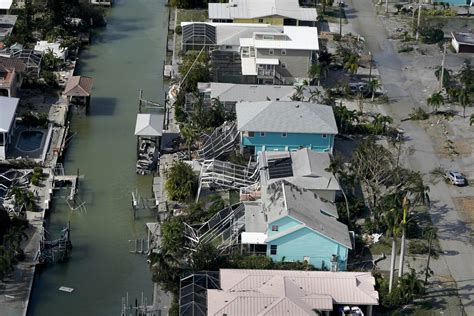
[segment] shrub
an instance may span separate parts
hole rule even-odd
[[[169,251],[176,253],[180,251],[184,242],[184,226],[182,222],[178,219],[176,217],[172,217],[166,221],[161,224],[162,247]]]
[[[410,240],[408,247],[408,252],[411,254],[417,254],[424,255],[428,254],[429,250],[428,242],[424,240]],[[437,258],[439,254],[438,254],[437,250],[432,247],[431,251],[431,255],[435,258]]]
[[[422,37],[421,38],[424,43],[429,44],[434,44],[439,42],[443,40],[444,38],[444,33],[442,29],[438,28],[431,27],[427,27],[423,29],[422,29],[420,33]]]
[[[425,120],[429,118],[429,114],[425,112],[422,108],[419,107],[415,109],[414,108],[411,114],[409,116],[410,120]]]
[[[40,75],[43,80],[45,85],[54,88],[58,86],[58,84],[56,76],[52,71],[42,70],[44,71],[41,71]]]
[[[183,162],[179,161],[174,164],[169,171],[166,182],[165,187],[166,191],[169,196],[169,199],[180,202],[185,202],[191,200],[194,196],[197,189],[197,179],[191,167],[187,164]]]
[[[400,53],[413,51],[414,50],[413,46],[410,46],[404,45],[397,51]]]
[[[334,34],[333,36],[333,40],[336,41],[340,41],[342,38],[343,37],[339,34]]]
[[[182,33],[182,29],[181,25],[177,25],[179,26],[176,26],[175,31],[176,34],[181,35]]]

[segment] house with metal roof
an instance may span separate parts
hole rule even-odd
[[[263,31],[259,32],[254,32],[251,37],[244,37],[240,38],[240,44],[242,75],[255,78],[256,82],[260,84],[291,84],[296,82],[311,81],[308,73],[311,66],[317,62],[317,58],[319,47],[318,33],[317,28],[313,28],[290,26],[283,26],[283,32],[277,33],[271,33]]]
[[[295,87],[290,85],[267,85],[245,84],[239,84],[215,82],[199,82],[197,86],[199,97],[202,98],[204,106],[211,105],[211,100],[218,100],[223,106],[226,111],[235,112],[235,106],[237,102],[279,101],[291,101],[296,93]],[[318,95],[322,95],[322,88],[315,86],[307,86],[303,93],[303,97],[307,100],[314,100]]]
[[[256,155],[261,151],[295,151],[301,148],[307,148],[319,152],[328,152],[332,154],[335,136],[338,132],[336,122],[332,108],[329,106],[306,102],[292,101],[264,101],[262,102],[240,102],[236,104],[237,128],[240,133],[240,141],[242,150],[248,149]]]
[[[332,173],[326,170],[330,163],[329,153],[316,152],[307,148],[303,148],[296,151],[275,152],[269,151],[262,151],[258,153],[258,159],[260,174],[260,188],[265,188],[270,185],[279,181],[283,180],[295,186],[312,192],[321,198],[335,203],[336,195],[341,189],[338,182]]]
[[[254,221],[253,226],[246,227],[242,237],[243,243],[252,244],[258,244],[257,240],[253,242],[245,233],[253,233],[255,240],[265,239],[267,255],[276,261],[306,261],[319,269],[337,271],[345,271],[347,266],[348,252],[352,247],[348,227],[337,220],[337,210],[335,204],[323,199],[309,190],[301,189],[284,180],[272,184],[266,187],[263,193],[261,203],[262,209],[250,209],[245,214],[245,221]]]
[[[299,316],[336,314],[341,315],[341,310],[360,311],[359,315],[372,316],[373,305],[379,305],[379,296],[375,288],[375,278],[368,272],[340,272],[308,271],[269,270],[220,269],[219,289],[210,286],[207,290],[207,306],[203,306],[209,316],[236,315],[286,315]],[[192,315],[205,315],[198,312]]]
[[[15,126],[15,122],[16,112],[18,106],[19,100],[18,98],[12,98],[0,96],[0,161],[6,159],[6,154],[8,147],[11,143],[12,139],[13,130]]]
[[[183,38],[182,43],[182,51],[199,50],[203,47],[209,49],[212,63],[214,80],[220,82],[272,84],[289,84],[309,80],[308,71],[312,64],[316,62],[319,49],[319,44],[317,28],[313,28],[293,26],[276,26],[265,24],[245,24],[223,23],[191,22],[181,22]]]
[[[264,23],[276,25],[311,26],[316,26],[317,12],[315,8],[301,7],[298,0],[231,0],[227,3],[209,3],[208,7],[209,15],[209,19],[214,22],[245,23]]]

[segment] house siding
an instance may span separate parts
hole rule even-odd
[[[276,69],[285,79],[286,81],[291,82],[295,81],[296,79],[300,80],[309,79],[308,72],[311,65],[311,59],[312,51],[308,50],[286,50],[286,55],[281,54],[282,49],[274,49],[274,54],[270,56],[269,49],[258,49],[257,54],[257,58],[279,58],[280,64]],[[286,64],[286,68],[285,69],[281,67],[282,62]]]
[[[333,254],[338,254],[338,271],[345,271],[347,268],[347,259],[348,249],[344,246],[306,227],[301,229],[280,238],[272,241],[267,244],[267,256],[271,257],[274,261],[286,261],[288,262],[303,261],[305,257],[309,257],[309,263],[319,269],[331,270],[331,259]],[[271,245],[277,245],[277,255],[271,255],[270,253]],[[269,226],[269,231],[270,233],[272,222]]]
[[[284,18],[280,16],[274,15],[276,16],[269,16],[257,18],[249,19],[234,19],[233,22],[236,23],[258,23],[269,24],[279,26],[284,24]],[[260,22],[260,20],[261,19],[264,21]]]
[[[259,132],[255,132],[254,137],[242,136],[242,145],[246,147],[254,147],[254,154],[256,154],[260,151],[287,151],[296,150],[302,147],[308,148],[317,152],[332,152],[334,141],[334,135],[327,133],[325,139],[322,134],[318,134],[288,133],[286,137],[282,137],[282,133],[269,132],[271,133],[265,133],[265,136],[261,136]]]
[[[268,227],[267,232],[267,236],[270,237],[285,231],[301,224],[300,222],[295,220],[290,217],[285,217],[271,223]],[[272,226],[278,226],[278,231],[272,231]]]

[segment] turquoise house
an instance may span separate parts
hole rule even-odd
[[[337,271],[345,271],[347,267],[348,251],[353,248],[347,226],[337,220],[337,212],[335,205],[320,198],[312,192],[297,187],[284,181],[268,187],[265,198],[264,207],[267,219],[266,234],[267,255],[276,261],[306,261],[319,269]]]
[[[295,151],[302,148],[307,148],[319,152],[327,152],[332,153],[334,144],[334,138],[338,132],[334,115],[332,108],[329,106],[306,102],[294,101],[266,101],[262,102],[240,102],[236,104],[237,126],[240,133],[241,149],[248,148],[256,155],[259,151]]]

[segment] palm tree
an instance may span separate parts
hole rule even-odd
[[[344,65],[344,69],[345,69],[352,74],[353,74],[357,73],[359,65],[358,64],[358,59],[356,55],[351,55],[347,60]]]
[[[463,117],[466,117],[465,112],[466,111],[466,107],[472,105],[470,104],[469,93],[466,88],[463,88],[460,93],[458,97],[459,102],[460,104],[463,108]]]
[[[392,124],[393,120],[390,116],[386,116],[382,115],[379,113],[372,115],[373,121],[372,120],[372,124],[374,127],[374,133],[377,134],[385,134],[387,124]]]
[[[400,212],[393,208],[383,214],[383,218],[384,222],[387,227],[386,236],[392,238],[391,262],[390,266],[389,289],[389,293],[391,293],[393,285],[394,274],[395,266],[396,254],[397,238],[400,232],[399,223],[401,222],[400,217]]]
[[[308,99],[308,102],[313,102],[320,103],[321,101],[321,91],[317,89],[313,90],[310,90],[310,95]]]
[[[303,97],[303,94],[305,89],[305,85],[295,85],[294,87],[295,91],[293,95],[289,98],[293,101],[302,101]]]
[[[374,101],[375,94],[376,90],[380,88],[381,86],[380,82],[378,80],[374,79],[369,82],[370,91],[371,89],[372,93],[371,101]]]
[[[400,252],[399,271],[398,276],[401,277],[403,273],[405,250],[406,246],[405,245],[406,232],[407,218],[409,215],[408,211],[414,209],[412,208],[418,205],[429,205],[430,201],[428,193],[430,191],[430,187],[425,184],[422,177],[421,173],[417,172],[412,172],[409,177],[406,181],[406,186],[404,190],[404,194],[402,206],[403,206],[403,218],[401,222],[401,247]],[[409,196],[411,199],[410,201]]]
[[[434,93],[429,97],[427,99],[427,103],[428,105],[433,107],[434,109],[435,115],[438,111],[439,107],[443,104],[444,104],[444,99],[440,92],[436,93]]]
[[[348,110],[347,107],[343,106],[341,101],[340,105],[335,107],[334,109],[336,120],[339,124],[339,128],[341,129],[341,133],[347,133],[349,129],[349,127],[351,127],[354,122],[359,122],[359,116],[356,110]]]
[[[323,62],[319,62],[314,64],[310,67],[310,68],[308,72],[309,76],[313,79],[317,79],[317,85],[320,86],[320,79],[326,77],[328,70],[328,68],[327,63]]]

